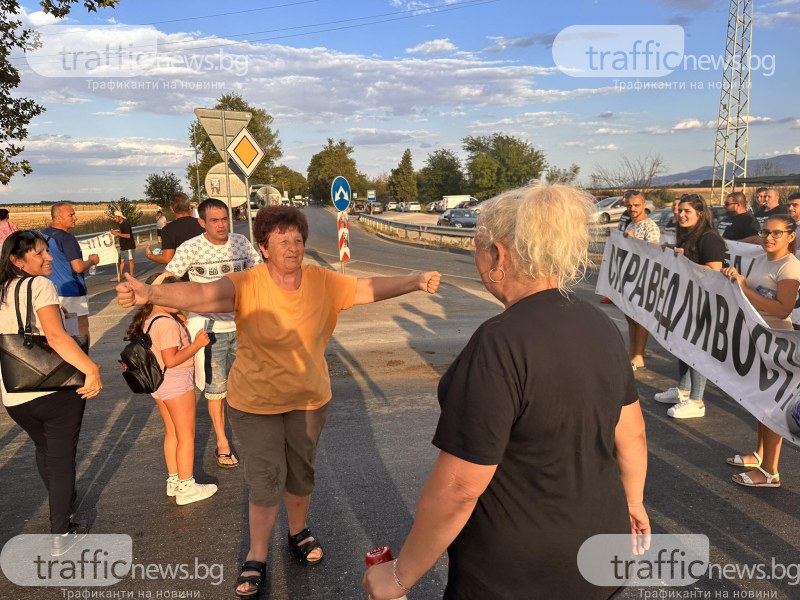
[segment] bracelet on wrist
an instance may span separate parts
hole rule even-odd
[[[407,594],[410,593],[413,588],[413,586],[409,588],[405,586],[401,582],[398,577],[397,570],[397,559],[393,560],[392,570],[395,584]]]

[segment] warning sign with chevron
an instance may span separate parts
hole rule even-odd
[[[338,242],[340,261],[345,262],[349,261],[351,254],[349,236],[348,213],[345,211],[340,211],[337,218],[338,238]]]

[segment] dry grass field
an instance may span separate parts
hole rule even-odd
[[[71,232],[75,235],[105,231],[115,228],[116,224],[106,214],[108,205],[103,203],[96,204],[73,204],[77,218],[77,225]],[[10,211],[9,219],[20,229],[40,229],[46,227],[50,224],[50,206],[38,204],[33,205],[14,204],[2,206]],[[155,204],[137,205],[144,215],[139,224],[148,224],[155,221],[155,213],[158,208]]]

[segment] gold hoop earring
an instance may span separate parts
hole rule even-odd
[[[504,270],[501,268],[493,268],[489,271],[488,275],[491,282],[496,283],[502,282],[504,279],[506,274]],[[498,271],[502,274],[501,278],[496,280],[492,276],[492,272],[494,271]]]

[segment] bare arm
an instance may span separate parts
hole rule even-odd
[[[764,296],[748,285],[744,276],[731,266],[723,270],[723,274],[738,282],[744,294],[755,308],[779,319],[785,319],[791,314],[794,308],[800,286],[800,282],[792,279],[785,279],[777,282],[777,298],[773,299]]]
[[[145,249],[146,257],[150,260],[159,264],[168,264],[172,259],[174,257],[175,251],[174,249],[166,249],[162,250],[161,254],[153,254],[148,244]]]
[[[415,291],[424,291],[430,294],[437,292],[442,276],[437,272],[427,272],[420,274],[414,274],[405,276],[360,278],[357,279],[355,298],[354,304],[367,304],[403,295]]]
[[[233,312],[235,308],[235,302],[236,292],[233,283],[226,277],[210,283],[200,283],[188,282],[151,286],[137,280],[126,273],[125,281],[116,286],[118,303],[124,307],[128,307],[150,303],[193,312]]]
[[[620,477],[625,493],[633,535],[639,534],[650,535],[649,519],[643,503],[643,498],[647,467],[647,447],[645,425],[641,410],[640,404],[638,401],[622,408],[621,414],[615,430],[615,451],[620,471]]]
[[[56,304],[40,307],[36,312],[48,343],[62,359],[76,368],[85,375],[85,385],[76,391],[84,398],[96,396],[102,388],[102,384],[99,371],[99,366],[87,356],[71,336],[67,334],[62,324],[59,305]]]
[[[399,581],[407,588],[412,587],[434,564],[463,528],[473,511],[478,499],[493,478],[497,465],[479,465],[465,461],[445,452],[440,452],[418,502],[414,523],[397,559],[396,570]],[[401,597],[404,592],[395,584],[392,563],[385,563],[368,569],[364,577],[364,589],[376,600]]]
[[[99,256],[96,254],[90,254],[88,260],[84,260],[81,258],[75,259],[70,262],[71,267],[74,272],[78,273],[82,273],[88,270],[90,267],[99,263]]]
[[[205,330],[201,329],[197,333],[193,342],[181,349],[177,347],[165,348],[161,350],[162,359],[166,368],[174,368],[195,355],[198,351],[209,343],[209,338],[208,334]]]

